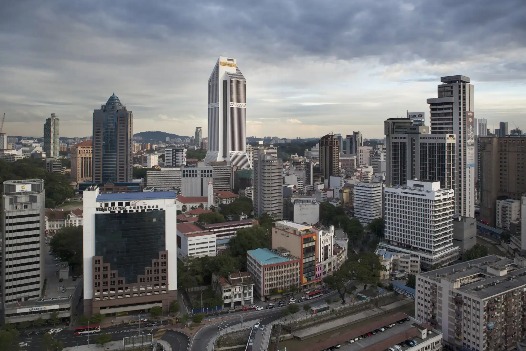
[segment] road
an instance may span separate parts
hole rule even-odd
[[[184,334],[165,329],[162,325],[156,325],[148,324],[140,329],[141,334],[153,334],[155,338],[161,338],[169,343],[174,351],[187,350],[188,344],[188,339]],[[121,325],[105,328],[101,332],[101,334],[107,334],[111,335],[113,341],[119,341],[124,338],[139,334],[139,325]],[[64,330],[54,335],[54,338],[61,341],[65,347],[68,347],[88,344],[88,335],[75,336],[72,330]],[[45,329],[29,334],[25,333],[20,336],[20,341],[29,343],[27,347],[22,347],[21,350],[34,351],[42,351],[42,340]],[[97,334],[93,334],[89,336],[89,344],[95,344]]]

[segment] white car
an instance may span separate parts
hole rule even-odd
[[[260,327],[260,323],[259,322],[254,325],[254,329],[258,329]]]
[[[256,306],[255,309],[256,311],[260,311],[264,309],[262,306]]]
[[[27,347],[28,345],[28,343],[26,342],[20,342],[19,345],[19,347]]]

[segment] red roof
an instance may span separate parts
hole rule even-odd
[[[186,216],[185,214],[181,214],[177,216],[177,223],[189,222],[193,223],[198,221],[198,217],[196,217]]]
[[[208,198],[206,197],[186,197],[182,195],[178,195],[177,198],[177,199],[179,202],[188,204],[189,203],[208,203]]]
[[[228,191],[218,191],[214,194],[221,199],[237,198],[240,196],[232,192]]]
[[[71,212],[77,216],[80,217],[83,215],[83,209],[81,208],[75,208],[77,209],[73,209]]]
[[[197,232],[201,232],[204,230],[192,223],[178,223],[177,226],[177,230],[182,233],[185,234],[187,234]]]
[[[75,145],[75,147],[92,147],[92,140],[90,139],[91,140],[86,140]]]

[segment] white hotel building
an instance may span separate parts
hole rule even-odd
[[[383,183],[365,183],[361,182],[354,185],[354,216],[359,219],[360,223],[365,226],[375,219],[382,217],[383,197]]]
[[[453,246],[453,229],[454,191],[449,189],[440,189],[440,182],[426,182],[414,180],[409,180],[406,186],[389,187],[384,190],[385,202],[385,242],[379,244],[379,248],[394,252],[416,254],[420,257],[423,268],[430,268],[437,265],[444,265],[456,260],[459,254],[459,249]]]

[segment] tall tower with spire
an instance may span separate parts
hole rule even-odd
[[[93,181],[97,183],[131,182],[133,169],[132,148],[133,124],[133,116],[131,110],[129,112],[114,93],[108,100],[106,104],[99,109],[94,110],[93,117],[93,159],[92,163],[93,167]]]
[[[247,168],[251,167],[249,159],[246,153],[246,81],[243,75],[237,66],[236,59],[224,57],[219,58],[208,81],[208,148],[205,162],[208,163],[219,161],[225,161],[232,166],[236,166],[240,168]]]

